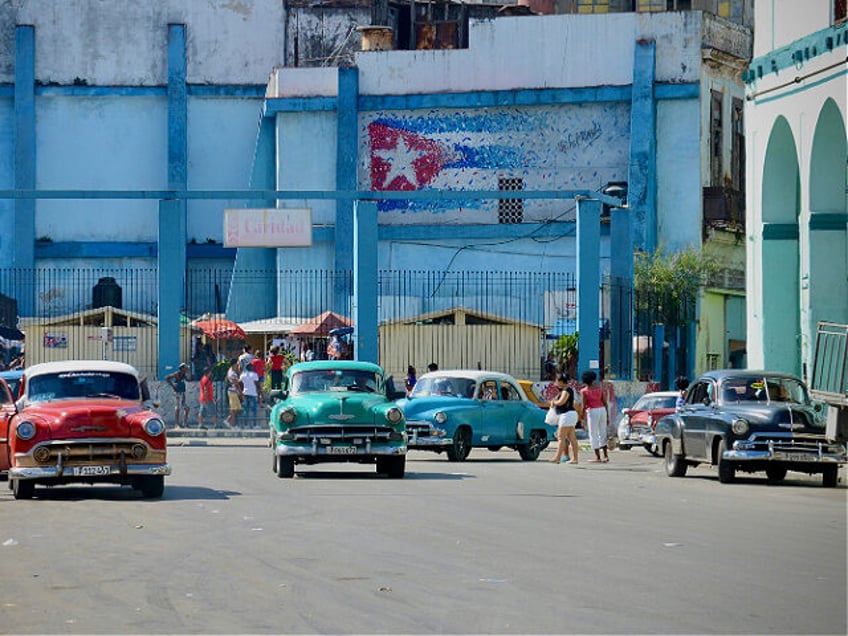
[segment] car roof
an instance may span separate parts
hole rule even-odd
[[[383,368],[374,363],[361,361],[341,360],[317,360],[319,361],[299,362],[291,366],[289,371],[292,373],[311,370],[358,370],[384,374]]]
[[[700,375],[697,379],[709,378],[719,381],[729,377],[737,378],[742,377],[749,377],[766,376],[793,379],[798,381],[802,380],[797,376],[792,374],[781,372],[758,369],[721,369],[706,372]]]
[[[128,364],[120,362],[101,360],[68,360],[62,361],[50,362],[35,364],[26,368],[25,373],[28,378],[48,373],[57,373],[79,371],[102,371],[128,373],[138,378],[138,372],[134,367]]]
[[[650,397],[652,398],[657,397],[677,397],[680,393],[676,391],[661,391],[659,392],[652,392],[643,394],[639,399]]]
[[[477,381],[482,379],[511,381],[512,382],[519,383],[514,377],[508,374],[500,372],[481,370],[471,370],[454,369],[450,370],[439,370],[426,373],[419,377],[419,380],[432,377],[445,377],[468,378]]]

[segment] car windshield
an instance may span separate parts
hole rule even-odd
[[[27,386],[27,393],[29,401],[41,401],[73,398],[102,397],[135,400],[140,400],[139,385],[137,379],[132,374],[108,371],[81,371],[50,373],[35,376],[29,379]]]
[[[744,377],[733,377],[725,379],[722,390],[722,398],[725,403],[748,402],[781,402],[805,404],[809,401],[805,386],[800,381],[793,378],[769,376],[748,376]]]
[[[13,399],[16,399],[18,396],[20,384],[20,378],[4,378],[10,390]]]
[[[293,374],[290,384],[290,393],[294,395],[312,392],[338,391],[375,392],[379,389],[379,379],[376,373],[365,370],[353,369],[323,369],[302,371]]]
[[[647,410],[670,409],[675,409],[677,396],[644,396],[637,401],[632,410]]]
[[[469,398],[474,396],[476,385],[475,381],[471,378],[439,376],[421,377],[417,382],[412,392],[410,397],[444,396]]]

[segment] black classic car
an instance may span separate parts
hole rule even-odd
[[[675,412],[660,419],[655,429],[657,447],[664,453],[667,475],[675,477],[685,476],[688,466],[706,463],[717,466],[719,479],[723,484],[733,481],[737,471],[753,473],[764,471],[770,482],[782,481],[789,470],[812,474],[821,474],[825,488],[837,486],[839,466],[848,460],[845,444],[825,437],[825,422],[820,413],[820,406],[812,405],[806,386],[798,377],[780,373],[730,369],[706,372],[688,387],[685,404]]]

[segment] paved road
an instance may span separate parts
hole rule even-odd
[[[711,469],[697,468],[685,479],[667,479],[658,460],[639,450],[613,452],[610,464],[573,466],[521,462],[513,451],[474,451],[466,463],[454,464],[434,455],[411,453],[406,480],[379,478],[371,467],[303,468],[294,480],[280,480],[271,473],[270,451],[257,440],[237,445],[191,445],[184,439],[170,449],[175,470],[162,501],[144,501],[128,489],[83,487],[40,490],[33,501],[15,501],[4,487],[0,494],[0,633],[846,633],[846,487],[823,489],[818,479],[799,477],[775,487],[756,477],[722,486]]]

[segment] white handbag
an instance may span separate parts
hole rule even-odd
[[[556,407],[550,407],[547,412],[545,419],[545,423],[548,425],[554,426],[558,424],[559,419],[559,415],[556,411]]]

